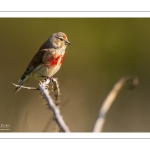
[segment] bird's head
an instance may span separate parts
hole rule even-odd
[[[65,49],[67,45],[70,45],[70,42],[69,42],[67,37],[66,34],[65,34],[62,32],[56,32],[58,33],[53,33],[50,37],[49,39],[52,46],[52,47],[57,48],[64,48]]]

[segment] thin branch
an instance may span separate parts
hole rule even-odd
[[[59,83],[57,78],[51,78],[52,84],[52,90],[54,94],[54,99],[53,99],[55,104],[60,111],[60,92]],[[56,121],[55,131],[57,132],[61,132],[61,130],[58,126],[57,122]],[[55,115],[54,117],[55,122],[56,120]]]
[[[130,76],[125,76],[121,78],[120,79],[114,86],[104,101],[100,110],[99,111],[95,124],[93,130],[93,132],[100,132],[102,131],[106,116],[106,115],[112,104],[117,96],[117,95],[123,86],[127,81],[132,81],[132,85],[128,88],[130,89],[136,86],[137,84],[138,86],[139,80],[136,76],[134,76],[128,75]]]
[[[47,101],[51,110],[53,113],[55,117],[56,121],[60,128],[63,132],[70,132],[69,129],[65,123],[61,115],[59,110],[55,104],[54,103],[50,95],[49,94],[48,88],[47,90],[45,87],[46,84],[50,82],[50,79],[47,79],[46,81],[39,84],[39,88],[41,91],[43,95]]]
[[[21,89],[22,88],[32,90],[39,90],[39,86],[38,88],[34,87],[21,86]],[[15,86],[15,87],[19,87],[21,85],[18,85],[13,83],[11,84]]]
[[[52,87],[54,94],[55,105],[59,108],[60,102],[60,91],[58,79],[54,78],[52,78],[52,82],[53,86]]]

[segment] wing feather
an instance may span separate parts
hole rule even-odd
[[[24,72],[19,81],[19,83],[23,81],[25,77],[31,73],[37,66],[43,62],[43,57],[47,51],[49,49],[42,49],[38,51],[34,56],[28,65],[25,72]]]

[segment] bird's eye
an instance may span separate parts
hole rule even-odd
[[[58,38],[62,41],[63,41],[63,38],[61,37]]]

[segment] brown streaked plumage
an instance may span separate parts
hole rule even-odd
[[[62,32],[56,32],[58,33],[53,33],[48,39],[48,40],[44,42],[32,59],[28,65],[26,69],[26,70],[18,81],[20,86],[14,89],[15,93],[19,91],[20,90],[22,85],[30,79],[37,79],[39,80],[44,78],[45,77],[51,77],[60,69],[62,62],[64,58],[65,50],[68,44],[70,44],[70,42],[68,40],[66,35]]]

